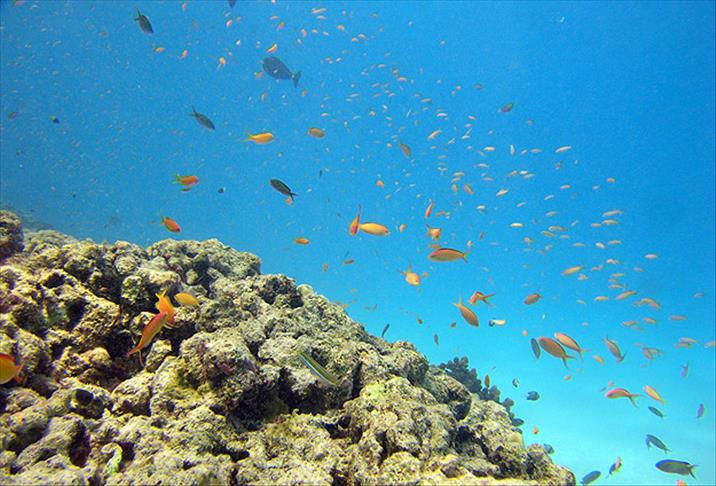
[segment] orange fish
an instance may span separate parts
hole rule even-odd
[[[641,395],[629,393],[627,389],[621,388],[615,388],[605,393],[605,397],[609,399],[624,398],[629,398],[629,399],[636,408],[637,405],[634,399],[641,396]]]
[[[486,374],[484,378],[485,387],[489,389],[491,384],[491,380],[489,374]]]
[[[459,310],[462,316],[467,323],[478,328],[479,324],[478,318],[474,312],[462,304],[461,296],[458,303],[453,303]]]
[[[548,337],[538,337],[538,341],[541,347],[548,353],[553,356],[563,360],[563,363],[568,370],[567,359],[572,359],[575,357],[568,355],[560,343]]]
[[[541,297],[542,296],[538,293],[532,293],[525,298],[524,302],[526,305],[530,305],[536,303]]]
[[[144,348],[148,346],[154,338],[161,330],[162,328],[167,322],[168,317],[166,312],[161,312],[153,317],[144,328],[139,342],[133,349],[128,352],[127,357],[128,357],[135,353],[138,353],[141,366],[144,367],[141,352]]]
[[[535,436],[536,435],[539,433],[539,428],[536,426],[534,426],[532,430],[532,432]]]
[[[376,223],[368,222],[366,223],[359,224],[360,231],[364,232],[371,235],[378,236],[387,236],[390,232],[386,226]]]
[[[308,131],[308,134],[314,137],[319,139],[324,137],[325,133],[322,129],[314,127],[310,127]]]
[[[298,237],[294,239],[294,241],[295,243],[301,245],[305,245],[309,244],[309,240],[307,238],[303,237]]]
[[[413,272],[410,264],[407,270],[408,271],[400,272],[405,276],[405,280],[409,285],[416,286],[420,285],[420,280],[421,282],[420,276],[416,273]]]
[[[428,225],[426,223],[427,231],[427,235],[431,237],[433,241],[434,240],[438,240],[441,236],[441,229],[439,228],[432,228]]]
[[[610,352],[615,358],[617,363],[622,362],[625,356],[621,352],[616,342],[609,339],[607,335],[603,341],[606,345]]]
[[[354,263],[355,261],[355,260],[351,258],[352,259],[348,259],[343,262],[344,265],[349,265]]]
[[[399,226],[399,232],[402,233],[405,229],[408,226],[404,223]]]
[[[6,354],[0,354],[0,384],[4,384],[14,379],[18,384],[21,383],[20,373],[24,365],[24,360],[18,365],[15,364],[15,359],[13,356]]]
[[[412,152],[411,148],[407,145],[403,143],[399,143],[399,147],[402,152],[406,157],[410,157],[412,153]]]
[[[177,233],[181,232],[181,228],[180,227],[176,221],[170,218],[163,216],[161,216],[161,222],[165,227],[165,228],[171,232]]]
[[[256,144],[268,144],[274,140],[274,135],[270,132],[265,132],[257,134],[252,134],[247,131],[247,137],[244,141],[250,141]]]
[[[587,351],[579,346],[574,339],[567,335],[563,333],[556,332],[554,335],[555,339],[561,343],[565,347],[574,351],[578,352],[580,357],[580,361],[583,357],[583,353]]]
[[[155,296],[159,299],[155,305],[158,312],[166,314],[167,318],[167,323],[169,327],[174,323],[175,309],[172,304],[170,299],[166,295],[166,290],[165,290]]]
[[[275,42],[271,47],[268,48],[266,52],[270,54],[274,53],[277,50],[278,46]]]
[[[470,296],[469,303],[473,306],[476,302],[481,301],[491,307],[493,306],[489,301],[488,299],[496,294],[492,293],[493,294],[485,294],[480,291],[475,291],[471,297]]]
[[[354,220],[350,223],[349,228],[349,235],[352,237],[356,235],[359,229],[360,224],[361,208],[359,205],[358,213]]]
[[[658,392],[648,385],[644,385],[643,389],[648,396],[664,405],[666,403],[665,402],[659,394]]]
[[[196,176],[191,175],[183,176],[176,174],[174,183],[178,183],[185,187],[181,188],[183,192],[189,191],[194,185],[198,184],[199,178]]]
[[[434,203],[435,202],[431,201],[426,209],[424,214],[425,218],[429,218],[431,214],[434,207]]]
[[[593,357],[598,363],[603,365],[604,363],[604,359],[599,355],[593,355]]]
[[[440,262],[448,262],[457,260],[462,259],[467,263],[467,253],[464,253],[458,250],[447,248],[441,248],[443,247],[437,249],[428,255],[428,258],[433,261]]]
[[[376,181],[376,186],[382,188],[383,188],[385,184],[384,184],[382,180],[380,180],[380,179]]]

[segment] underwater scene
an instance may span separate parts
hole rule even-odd
[[[0,0],[0,483],[5,484],[492,484],[716,485],[716,2],[694,2],[199,1]]]

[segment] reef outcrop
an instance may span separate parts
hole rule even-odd
[[[337,305],[284,275],[262,275],[258,256],[239,252],[213,239],[205,242],[164,240],[144,249],[125,242],[106,244],[82,241],[48,230],[23,234],[16,216],[0,211],[0,352],[23,359],[22,382],[0,385],[0,483],[5,484],[355,484],[575,484],[573,473],[553,463],[541,445],[526,447],[505,406],[471,392],[464,385],[427,361],[409,342],[389,342],[369,334]],[[180,291],[197,296],[198,307],[177,307],[174,327],[163,329],[144,353],[144,369],[135,356],[126,357],[155,311],[156,294],[166,290],[169,297]],[[304,351],[338,380],[337,386],[320,379],[298,356]]]

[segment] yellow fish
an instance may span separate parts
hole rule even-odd
[[[250,141],[257,144],[267,144],[273,141],[275,137],[271,132],[265,132],[257,134],[252,134],[247,131],[247,137],[244,141]]]
[[[390,232],[386,226],[376,223],[368,222],[359,224],[359,230],[372,235],[379,236],[387,236]]]
[[[181,292],[176,294],[175,294],[174,298],[180,305],[185,306],[199,306],[199,301],[192,295],[187,293]]]

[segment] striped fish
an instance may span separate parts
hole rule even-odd
[[[335,386],[338,386],[339,384],[338,378],[337,378],[329,372],[309,355],[306,351],[302,351],[299,355],[301,360],[309,369],[315,376],[325,383]]]

